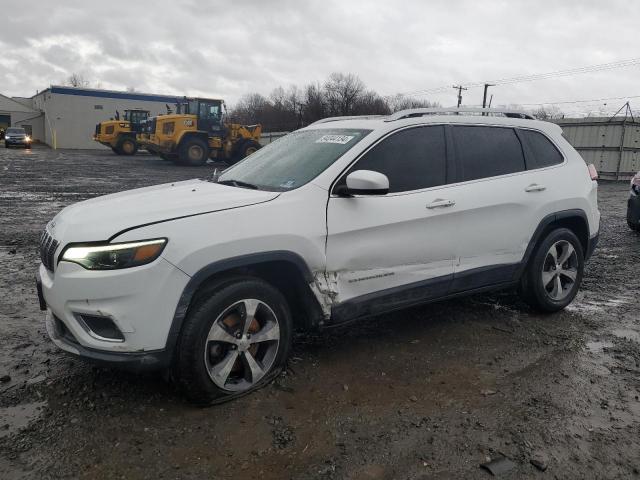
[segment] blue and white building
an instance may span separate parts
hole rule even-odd
[[[167,112],[167,105],[175,111],[175,104],[180,97],[163,95],[61,86],[52,86],[29,98],[17,97],[10,98],[0,95],[0,121],[9,126],[22,126],[36,140],[55,148],[86,149],[105,149],[105,147],[92,140],[96,124],[114,117],[117,110],[122,116],[125,109],[140,109],[149,110],[152,116]]]

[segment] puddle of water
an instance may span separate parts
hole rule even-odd
[[[23,404],[11,407],[0,408],[0,438],[11,435],[28,426],[28,424],[42,415],[42,408],[46,405],[46,401],[40,401],[31,403]]]
[[[575,301],[565,308],[569,311],[580,313],[601,313],[608,309],[621,307],[628,304],[630,300],[628,296],[621,296],[616,298],[612,298],[602,301]]]
[[[640,332],[632,329],[622,328],[618,328],[620,329],[615,329],[610,332],[617,337],[635,341],[640,343]]]
[[[586,347],[589,352],[596,354],[602,353],[605,347],[606,348],[610,348],[613,346],[612,342],[604,341],[591,341],[586,343]]]

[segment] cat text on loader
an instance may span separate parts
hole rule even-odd
[[[160,115],[151,119],[148,128],[148,134],[142,139],[142,143],[149,152],[157,154],[163,158],[184,165],[195,166],[204,165],[209,158],[232,164],[251,154],[261,147],[259,143],[262,129],[261,125],[248,126],[223,122],[223,104],[222,99],[186,98],[178,104],[176,114]]]
[[[139,145],[139,137],[150,114],[148,110],[133,109],[131,110],[125,110],[124,119],[120,120],[118,111],[116,114],[116,118],[97,124],[95,129],[94,140],[112,149],[115,154],[122,155],[133,155],[137,152]]]

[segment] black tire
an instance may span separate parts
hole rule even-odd
[[[232,165],[236,163],[250,155],[262,147],[257,141],[251,140],[246,140],[237,148],[236,152],[233,156],[231,160],[226,163]]]
[[[539,243],[534,251],[532,256],[520,281],[519,292],[524,301],[536,310],[547,313],[556,312],[565,308],[574,298],[580,286],[584,268],[584,253],[582,245],[577,237],[571,230],[564,228],[559,228],[549,232]],[[576,254],[571,254],[566,261],[561,264],[553,264],[553,255],[550,250],[554,247],[558,262],[561,261],[564,253],[563,249],[568,243]],[[543,285],[544,280],[551,279],[547,285]],[[568,275],[570,274],[574,276],[573,281]]]
[[[190,166],[200,166],[205,165],[209,155],[209,149],[207,143],[203,140],[199,138],[191,138],[184,141],[180,146],[178,150],[178,160],[180,164]]]
[[[5,141],[5,148],[7,148],[8,150],[9,146]]]
[[[134,138],[128,137],[123,137],[118,143],[116,147],[120,154],[129,156],[137,154],[138,146],[137,142]]]
[[[120,151],[116,148],[115,147],[111,147],[112,150],[115,154],[120,155],[121,155]]]
[[[228,279],[201,296],[190,309],[181,331],[176,350],[173,372],[173,378],[187,397],[196,404],[209,405],[234,399],[254,391],[269,383],[282,370],[290,350],[292,335],[292,321],[288,305],[283,295],[271,285],[257,278],[240,276]],[[242,316],[228,313],[237,311],[233,308],[244,308],[244,299],[261,302],[254,319],[259,328],[253,336],[258,337],[263,328],[273,327],[273,317],[278,326],[279,340],[252,344],[236,345],[223,341],[207,341],[214,323],[224,327],[225,333],[238,333],[242,325]],[[256,378],[254,383],[252,370],[248,366],[248,353],[259,362],[261,369],[266,362],[269,366],[264,369],[264,376]],[[217,384],[208,372],[224,364],[233,366],[223,381],[218,377]],[[236,318],[239,324],[229,327],[226,323],[228,318]],[[251,342],[248,335],[237,342]],[[256,345],[255,353],[250,351]],[[249,325],[255,325],[253,319]],[[240,366],[241,373],[237,371]]]
[[[631,222],[632,221],[627,220],[627,223],[630,229],[636,232],[640,232],[640,224],[636,224]]]

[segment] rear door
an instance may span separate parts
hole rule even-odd
[[[368,151],[343,175],[334,188],[342,184],[347,174],[356,170],[371,170],[383,173],[389,178],[390,190],[387,195],[340,197],[332,194],[329,198],[327,216],[327,275],[336,287],[338,304],[359,299],[371,309],[373,299],[381,300],[385,307],[447,294],[452,279],[453,261],[452,227],[446,202],[449,172],[443,126],[419,126],[404,129],[391,134]]]
[[[455,203],[455,236],[451,237],[454,244],[454,269],[455,275],[453,291],[468,290],[511,280],[527,246],[535,215],[528,187],[535,182],[526,170],[525,158],[521,142],[513,128],[497,126],[453,125],[448,130],[454,156],[456,160],[457,182],[451,189],[451,196]]]

